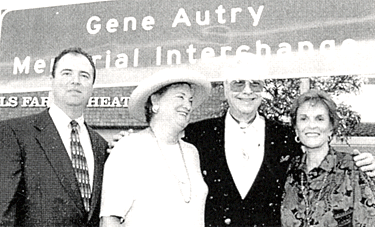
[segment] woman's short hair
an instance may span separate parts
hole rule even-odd
[[[161,88],[157,91],[153,93],[153,94],[149,96],[145,105],[145,110],[146,122],[149,124],[154,114],[154,113],[152,110],[152,105],[151,96],[154,95],[158,95],[160,96],[164,94],[169,88],[174,87],[178,87],[184,85],[188,85],[191,89],[191,84],[186,82],[179,82],[175,83],[169,84]]]
[[[331,98],[328,94],[323,91],[312,89],[302,94],[297,98],[294,101],[290,112],[292,125],[295,129],[296,126],[297,112],[300,106],[306,102],[310,102],[319,103],[323,104],[327,109],[328,110],[329,120],[332,126],[333,132],[333,134],[335,134],[339,125],[339,118],[337,112],[337,108],[336,104]]]

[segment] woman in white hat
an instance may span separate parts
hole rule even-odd
[[[119,141],[111,152],[105,166],[102,195],[101,214],[102,219],[101,226],[159,226],[204,226],[204,208],[208,189],[200,172],[198,151],[194,146],[181,140],[181,136],[185,127],[188,125],[192,111],[205,101],[211,90],[211,84],[203,78],[204,76],[194,71],[182,69],[168,69],[160,71],[142,82],[134,91],[131,96],[129,106],[130,114],[140,121],[149,123],[149,127],[139,132],[123,138]]]

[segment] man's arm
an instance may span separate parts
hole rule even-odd
[[[370,153],[361,153],[356,149],[353,151],[355,155],[353,159],[354,159],[356,165],[364,172],[370,177],[375,177],[375,160],[374,156]]]
[[[116,143],[122,138],[129,135],[134,132],[133,129],[130,129],[126,131],[121,131],[118,133],[114,135],[113,135],[112,139],[113,140],[108,142],[108,146],[107,153],[111,153],[112,150]]]
[[[113,216],[104,216],[106,217],[102,217],[100,221],[100,227],[120,227],[123,222],[123,219],[119,217]]]
[[[15,223],[16,208],[17,204],[25,198],[25,191],[20,187],[20,183],[22,175],[22,159],[21,150],[14,132],[8,125],[2,124],[0,126],[0,216],[0,226],[12,226],[17,223]]]
[[[356,149],[353,151],[355,155],[354,158],[355,164],[364,172],[369,176],[371,177],[375,177],[375,157],[370,153],[361,153],[357,150]],[[131,129],[127,131],[121,131],[117,134],[113,136],[113,141],[109,141],[109,147],[108,152],[109,154],[111,150],[118,141],[119,139],[132,133],[133,132]],[[292,144],[294,143],[293,139],[292,140],[292,142],[286,144]],[[295,150],[294,147],[289,147],[292,149],[290,150]],[[288,136],[291,138],[294,138],[293,136]]]

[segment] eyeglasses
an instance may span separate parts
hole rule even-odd
[[[239,80],[238,80],[234,80],[230,82],[230,90],[233,92],[242,92],[245,88],[247,83],[248,83],[250,88],[252,92],[262,92],[263,90],[263,83],[260,81]]]

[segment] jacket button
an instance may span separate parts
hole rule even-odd
[[[231,219],[230,218],[226,218],[224,221],[224,222],[226,225],[230,225],[231,223]]]

